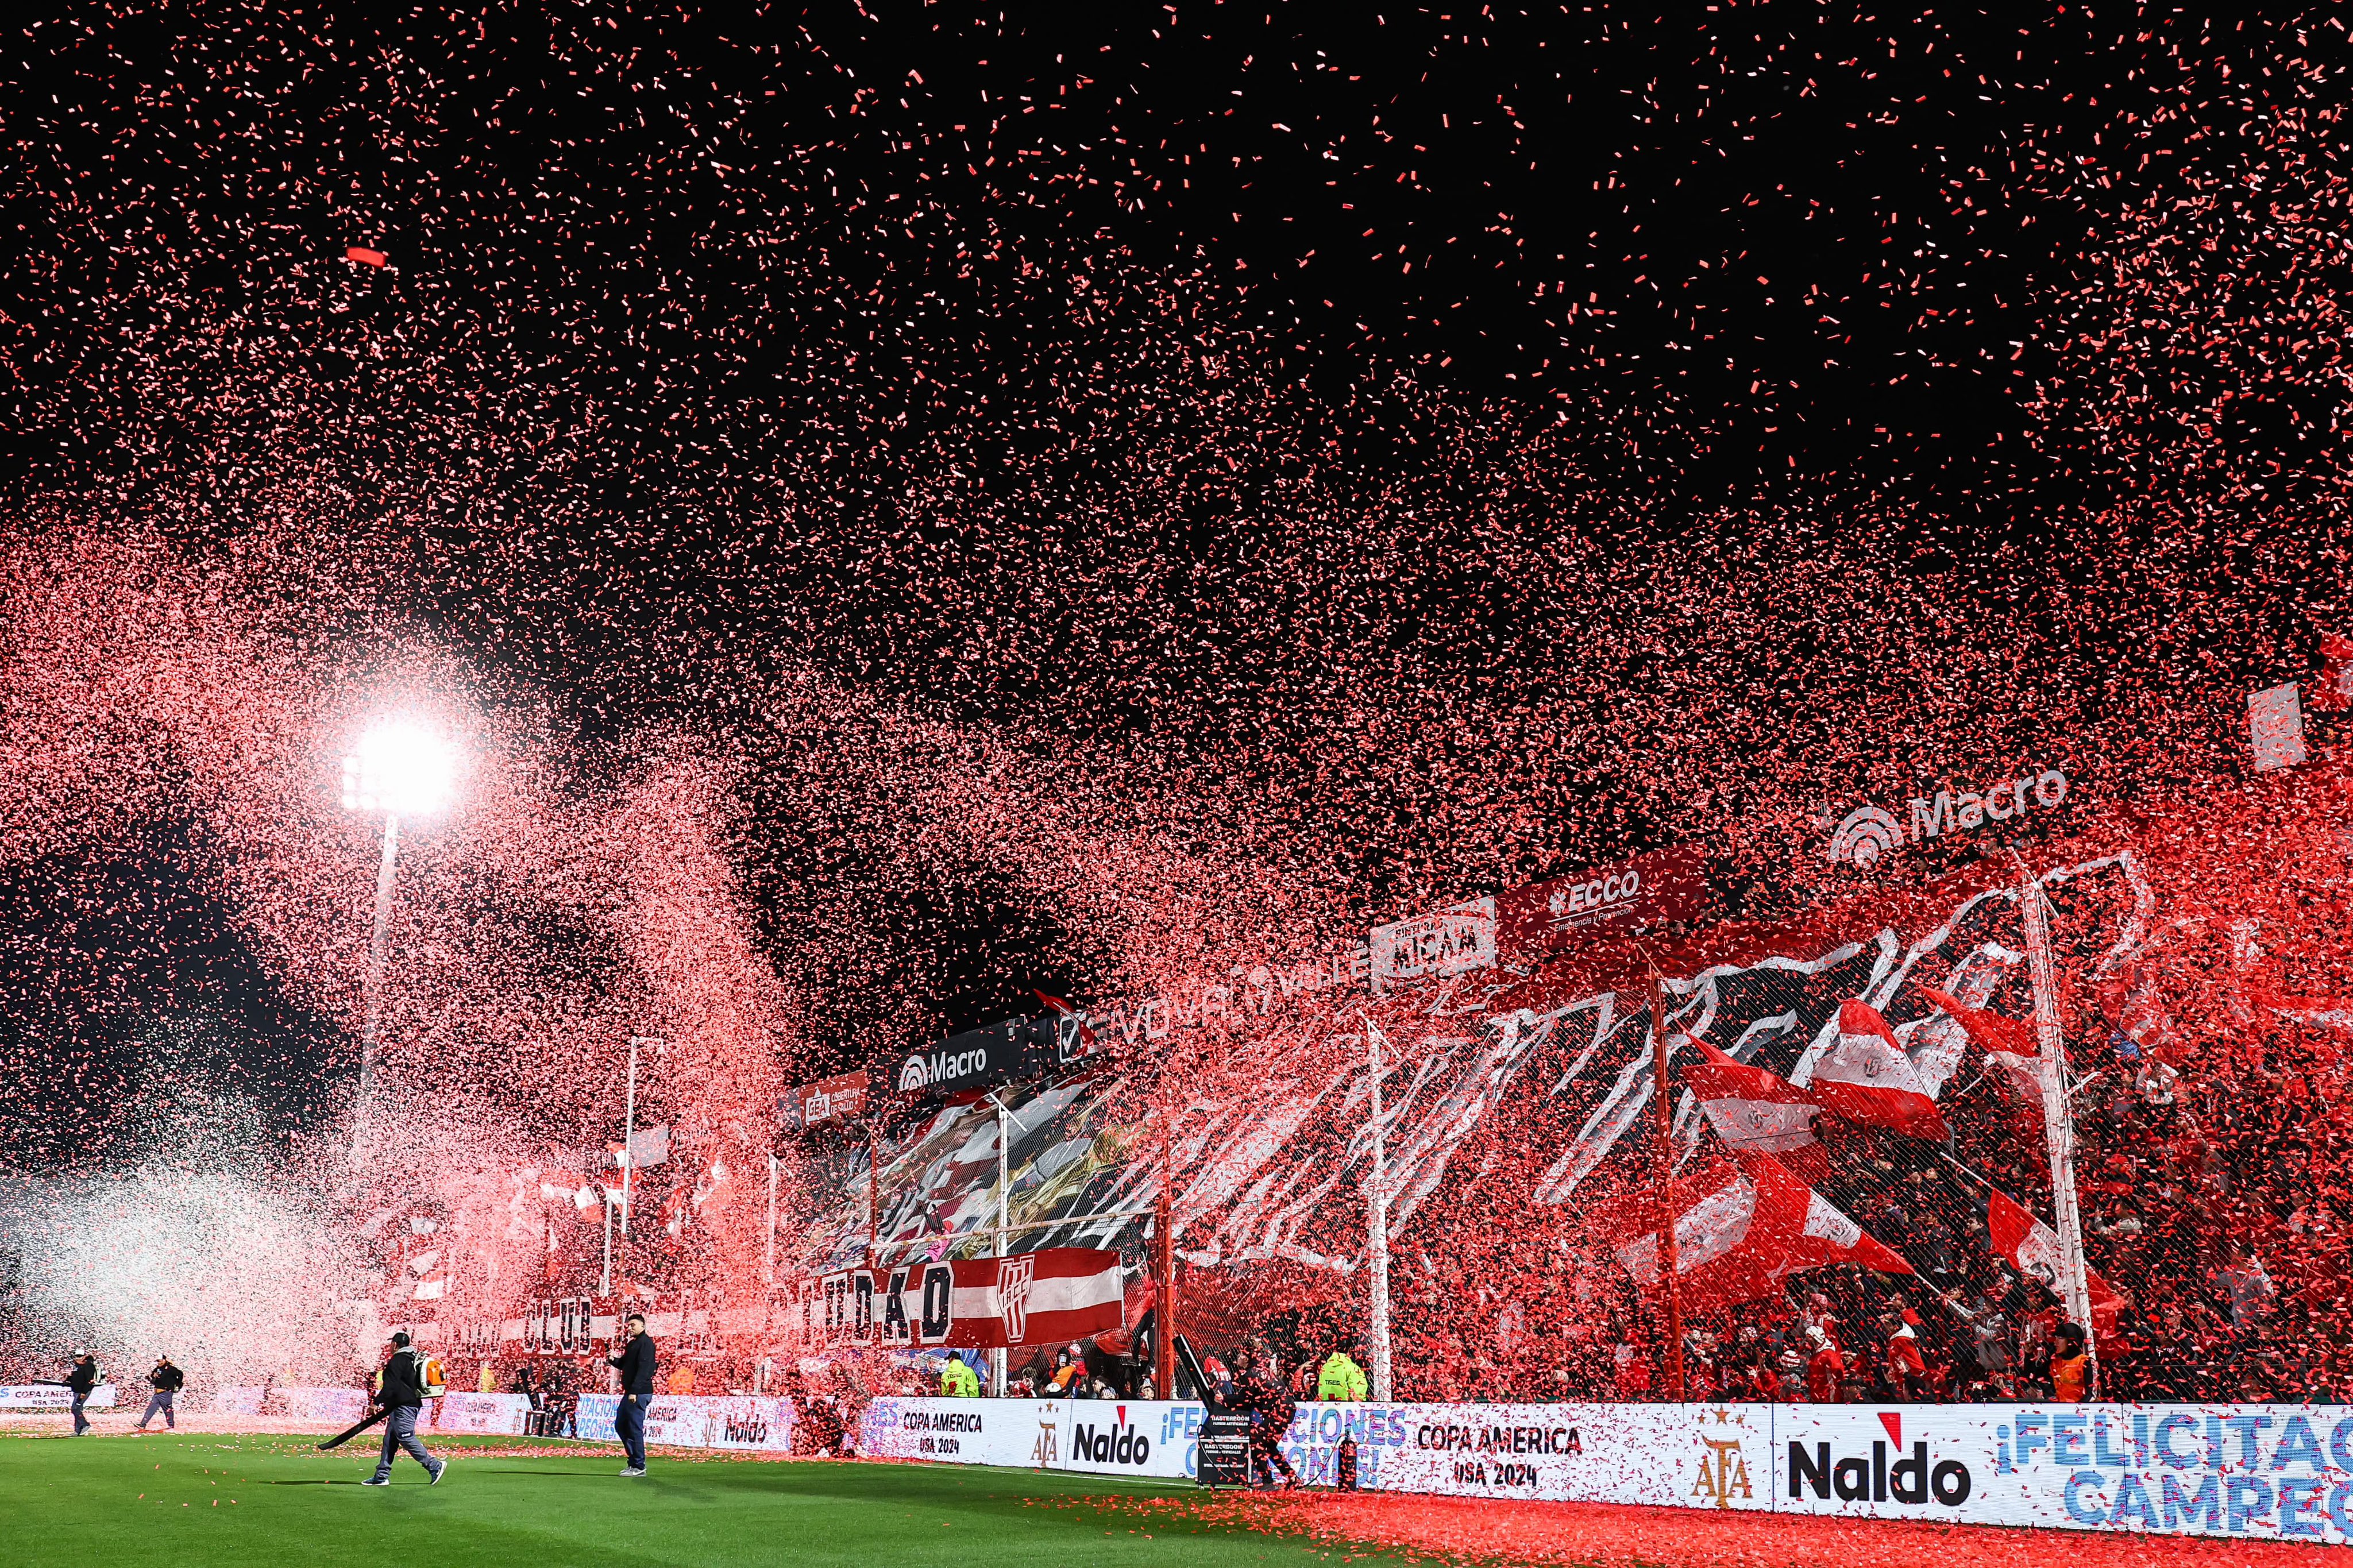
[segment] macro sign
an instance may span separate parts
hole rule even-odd
[[[1008,1020],[947,1037],[934,1047],[909,1054],[894,1074],[897,1092],[910,1096],[945,1097],[990,1088],[1011,1080],[1036,1068],[1032,1049],[1039,1032],[1030,1019]]]
[[[1909,800],[1908,816],[1901,817],[1875,803],[1856,806],[1839,820],[1822,849],[1825,859],[1868,872],[1883,858],[1951,834],[1969,833],[1993,824],[2010,823],[2022,829],[2035,814],[2054,810],[2067,800],[2070,784],[2066,773],[2052,766],[1989,780],[1975,788],[1957,791],[1947,787]]]

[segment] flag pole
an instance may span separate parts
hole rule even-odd
[[[1176,1311],[1174,1237],[1174,1115],[1170,1108],[1165,1056],[1162,1063],[1160,1178],[1155,1202],[1155,1297],[1154,1376],[1155,1395],[1163,1399],[1175,1399]],[[1207,1391],[1197,1390],[1197,1395],[1206,1396]]]
[[[1000,1314],[1004,1312],[1002,1288],[1009,1227],[1008,1129],[1008,1110],[998,1089],[989,1095],[997,1111],[997,1215],[996,1245]],[[1003,1397],[1005,1393],[1009,1347],[997,1346],[991,1352],[989,1396]]]
[[[1656,1159],[1663,1216],[1660,1227],[1660,1265],[1664,1286],[1667,1343],[1666,1366],[1669,1395],[1673,1402],[1683,1402],[1686,1391],[1678,1261],[1672,1190],[1672,1115],[1669,1101],[1667,1014],[1662,975],[1646,956],[1653,1040],[1653,1089]]]
[[[1367,1241],[1369,1310],[1370,1394],[1377,1403],[1392,1399],[1392,1361],[1388,1230],[1388,1195],[1386,1172],[1383,1087],[1383,1035],[1369,1016],[1365,1017],[1371,1079],[1371,1177],[1367,1196]]]
[[[2098,1364],[2074,1173],[2074,1128],[2066,1081],[2066,1058],[2049,921],[2049,907],[2038,879],[2019,861],[2023,877],[2019,893],[2033,989],[2035,1023],[2039,1038],[2041,1084],[2056,1231],[2060,1245],[2060,1282],[2069,1317],[2084,1329],[2086,1361],[2085,1399],[2098,1398]]]
[[[772,1147],[767,1156],[768,1173],[767,1209],[764,1258],[764,1287],[774,1288],[776,1231],[776,1210],[778,1178],[778,1162]]]

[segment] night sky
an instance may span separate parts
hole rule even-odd
[[[430,639],[589,756],[651,726],[686,726],[740,761],[742,873],[780,951],[822,882],[887,934],[888,985],[839,973],[817,1067],[857,1062],[875,1040],[1023,1011],[1032,985],[1085,996],[1108,960],[976,855],[897,881],[885,798],[856,833],[825,822],[769,704],[804,674],[989,736],[1360,910],[1388,914],[1673,841],[1708,843],[1729,908],[1784,908],[1810,894],[1751,829],[1985,759],[2057,752],[2118,796],[2232,767],[2244,689],[2308,670],[2344,569],[2342,23],[2117,5],[1867,11],[1814,4],[1369,10],[1189,3],[1023,13],[947,6],[416,8],[93,6],[13,16],[0,43],[0,472],[11,542],[133,531],[278,587],[271,629],[342,658],[382,637]],[[0,889],[0,1036],[83,1038],[98,1066],[29,1103],[110,1116],[159,1030],[197,1018],[279,1054],[264,1077],[308,1104],[326,1023],[290,1006],[237,938],[185,826],[160,819],[83,856],[8,867]]]

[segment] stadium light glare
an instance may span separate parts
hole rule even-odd
[[[343,758],[343,805],[349,810],[380,812],[395,816],[429,815],[445,807],[452,792],[456,772],[455,750],[440,737],[413,722],[394,720],[373,728],[362,737],[354,752]]]

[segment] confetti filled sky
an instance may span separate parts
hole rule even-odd
[[[647,1008],[720,1021],[729,1104],[1058,995],[1132,994],[1208,954],[1316,936],[1672,842],[1703,845],[1725,913],[1775,914],[1815,896],[1809,834],[1826,807],[1977,769],[2058,761],[2117,801],[2236,768],[2245,689],[2304,674],[2344,592],[2346,26],[2329,6],[2260,17],[2148,4],[1878,11],[1824,4],[1328,9],[1188,2],[1042,16],[964,6],[92,7],[14,15],[0,43],[0,527],[6,531],[10,820],[0,860],[0,1036],[26,1070],[0,1106],[55,1161],[120,1158],[154,1134],[156,1086],[237,1079],[242,1115],[301,1126],[349,1072],[373,841],[332,805],[342,738],[391,701],[437,710],[481,759],[472,803],[412,851],[392,1020],[418,1080],[477,1097],[525,1083],[535,1133],[602,1126],[616,1044]]]

